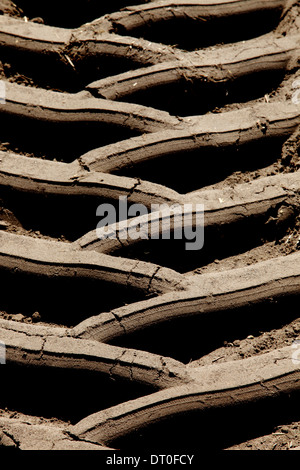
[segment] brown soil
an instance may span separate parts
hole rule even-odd
[[[224,341],[224,347],[218,349],[196,361],[189,364],[189,367],[197,367],[214,363],[221,363],[229,361],[239,360],[265,353],[265,352],[291,345],[299,338],[300,330],[300,319],[298,318],[289,324],[279,329],[263,332],[258,336],[248,335],[247,338],[230,342]]]
[[[272,434],[262,436],[258,438],[250,440],[242,444],[230,447],[228,450],[267,450],[271,451],[276,450],[292,450],[295,448],[299,447],[300,441],[300,422],[294,422],[289,424],[280,425],[275,428]]]
[[[300,236],[299,191],[295,193],[292,205],[287,199],[285,204],[277,206],[264,215],[265,219],[262,223],[258,221],[251,232],[247,226],[243,233],[249,236],[237,243],[237,238],[229,238],[239,226],[232,223],[232,232],[226,232],[227,229],[222,222],[213,228],[212,235],[220,245],[224,242],[224,251],[220,250],[221,256],[215,259],[213,253],[199,261],[197,268],[182,276],[189,280],[189,276],[201,285],[202,275],[217,273],[224,273],[224,280],[228,271],[255,265],[263,261],[286,256],[300,251]],[[300,133],[300,126],[284,136],[285,137],[274,150],[264,146],[258,163],[250,161],[248,166],[243,164],[243,156],[249,157],[248,153],[241,153],[240,159],[235,160],[230,170],[226,174],[226,156],[223,162],[221,156],[216,157],[214,153],[220,150],[216,139],[212,152],[204,162],[204,166],[193,168],[191,178],[194,184],[193,175],[208,172],[208,183],[200,178],[201,182],[198,187],[192,187],[190,197],[196,193],[201,197],[201,192],[210,190],[215,191],[230,188],[234,191],[241,183],[248,183],[272,176],[293,173],[300,171]],[[264,326],[258,331],[256,325],[251,335],[251,327],[248,327],[248,334],[244,337],[238,330],[234,330],[234,336],[224,336],[222,345],[213,350],[208,349],[206,354],[199,358],[194,356],[187,366],[187,370],[211,365],[242,361],[248,358],[260,356],[268,352],[278,350],[287,346],[291,346],[300,336],[300,320],[297,309],[295,307],[293,312],[288,312],[287,318],[283,318],[273,327]],[[78,237],[66,230],[63,224],[63,209],[55,221],[55,205],[63,204],[67,198],[70,205],[74,204],[64,195],[52,201],[48,194],[44,195],[48,205],[52,212],[52,221],[45,224],[45,220],[34,220],[34,226],[29,212],[38,207],[40,211],[45,201],[39,194],[31,199],[31,191],[26,189],[24,198],[28,197],[33,204],[32,208],[19,216],[18,209],[24,205],[22,192],[3,186],[0,190],[0,231],[28,237],[39,240],[59,241],[66,245],[75,241]],[[113,310],[118,302],[117,307],[126,306],[127,302],[118,291],[108,291],[108,296],[115,296],[113,307],[109,307],[103,300],[106,288],[99,282],[101,296],[98,306],[94,297],[93,304],[87,302],[86,311],[84,307],[84,296],[80,291],[71,299],[73,308],[76,303],[76,295],[80,299],[78,309],[82,306],[83,310],[80,315],[77,310],[73,321],[69,299],[64,297],[63,302],[66,315],[72,316],[68,323],[56,316],[52,322],[48,311],[46,316],[39,312],[10,306],[0,301],[0,319],[28,326],[36,325],[41,326],[72,327],[81,321],[103,312],[112,310],[111,317],[118,322],[118,327],[123,334],[126,330],[119,317]],[[292,416],[284,414],[283,404],[278,424],[275,417],[270,418],[272,432],[266,433],[264,427],[257,423],[257,429],[252,431],[252,435],[241,443],[238,431],[231,430],[232,434],[231,446],[227,446],[223,443],[225,448],[236,450],[289,450],[300,445],[300,429],[299,412]],[[54,85],[44,77],[40,79],[33,73],[23,73],[23,67],[19,68],[18,59],[5,53],[2,61],[0,50],[0,78],[16,84],[34,88],[42,87],[46,90],[61,91],[79,91],[91,81],[101,77],[93,75],[95,71],[91,66],[92,72],[87,68],[86,77],[82,78],[84,67],[80,68],[82,49],[82,44],[78,41],[67,57],[71,64],[71,68],[77,69],[74,75],[77,80],[74,90],[58,83]],[[252,107],[259,103],[283,103],[290,102],[292,98],[292,84],[300,75],[298,68],[298,61],[291,60],[286,68],[283,67],[283,77],[278,83],[270,87],[266,86],[266,93],[260,95],[260,84],[253,90],[248,99],[234,101],[235,94],[227,101],[222,99],[220,105],[211,105],[211,108],[197,114],[207,115],[208,120],[212,114],[225,114],[235,110]],[[153,269],[153,274],[149,281],[148,290],[144,296],[140,296],[134,291],[128,302],[129,303],[158,296],[166,292],[151,289],[158,278],[158,273],[168,287],[165,291],[177,293],[187,289],[183,280],[181,285],[175,278],[177,273],[173,272],[174,280],[173,285],[169,287],[169,279],[165,280],[160,268],[154,269],[151,263],[166,259],[164,251],[161,245],[157,251],[147,244],[140,251],[125,251],[120,254],[126,258],[135,259],[137,268],[140,260],[150,261],[147,269]],[[0,136],[0,150],[4,152],[12,151],[28,158],[39,158],[56,160],[56,156],[48,155],[40,144],[51,143],[52,136],[34,136],[24,145],[19,139],[19,124],[17,120],[18,108],[17,110],[10,113],[14,128],[13,137],[10,128],[10,136],[5,140],[5,131]],[[178,156],[175,148],[170,155],[177,158],[175,167],[170,165],[170,160],[158,159],[150,162],[150,167],[145,169],[141,165],[141,174],[139,167],[133,164],[134,175],[138,180],[137,187],[141,184],[141,180],[147,180],[147,175],[150,182],[157,182],[157,178],[165,173],[169,177],[158,182],[166,186],[174,187],[169,182],[173,179],[184,179],[184,176],[180,177],[184,153]],[[29,11],[29,16],[27,17],[25,2],[12,2],[8,0],[0,0],[0,14],[28,22],[40,24],[51,24],[53,16],[45,8],[40,10],[37,3]],[[51,419],[35,416],[27,416],[22,413],[22,402],[20,410],[10,411],[6,408],[1,409],[1,398],[0,400],[0,418],[9,418],[36,425],[54,426],[64,431],[69,424],[55,417]],[[271,29],[280,37],[296,34],[300,32],[300,22],[299,18],[300,6],[295,4],[281,19],[276,26],[272,23]],[[182,98],[178,97],[178,116],[166,117],[166,122],[155,123],[155,126],[160,126],[164,133],[171,129],[182,130],[187,123],[186,116],[193,115],[193,119],[197,119],[193,107],[187,109],[186,115],[180,112],[184,109],[180,105]],[[163,63],[163,59],[159,59],[154,50],[143,52],[139,51],[129,69],[147,65]],[[109,130],[108,135],[112,143],[123,139],[123,130],[132,116],[128,116],[118,130]],[[157,127],[147,130],[147,120],[142,114],[139,126],[135,124],[134,135],[158,132]],[[40,296],[36,290],[40,288],[35,286],[36,278],[34,277],[27,282],[26,286],[31,287],[28,297]],[[113,63],[105,75],[110,76],[128,69],[128,61],[125,70],[121,60],[120,70]],[[61,19],[63,23],[57,26],[75,27],[77,19],[73,17],[68,24],[68,19],[63,15]],[[217,38],[213,45],[205,44],[207,51],[217,49],[223,45]],[[0,446],[8,445],[7,436],[0,430]],[[75,223],[87,228],[88,233],[91,222],[87,223],[86,219],[80,219]],[[183,182],[182,187],[176,187],[179,195],[188,193],[187,186]],[[134,269],[128,273],[126,288],[129,292]],[[173,55],[182,60],[185,53],[175,47]],[[234,154],[235,158],[239,150],[238,146],[233,146],[225,155]],[[95,283],[88,279],[85,287],[89,296],[89,286],[95,290]],[[222,335],[217,323],[209,335]],[[123,351],[121,356],[116,359],[112,369],[119,367],[121,358],[127,352]],[[131,176],[122,167],[119,171],[111,171],[122,176]],[[144,105],[145,97],[141,95],[132,102]],[[177,96],[173,95],[170,110],[176,109]],[[95,2],[92,3],[89,15],[94,15],[97,10]],[[189,344],[188,338],[183,344],[178,343],[178,348],[188,348]],[[125,30],[116,22],[114,26],[121,35]],[[268,123],[260,123],[262,134],[266,131]],[[13,284],[13,276],[18,274],[18,268],[10,269]],[[1,272],[1,284],[5,279],[7,273],[3,268]],[[78,100],[93,96],[87,92],[78,97]],[[63,161],[62,152],[60,148],[57,155],[57,160]],[[171,48],[166,48],[163,53],[168,59]],[[58,235],[53,235],[53,223],[57,223],[55,234],[58,230]],[[138,272],[137,277],[139,283],[144,275]],[[179,256],[176,248],[172,254],[172,258]],[[116,2],[117,9],[125,5],[121,2]],[[83,170],[88,173],[92,170],[86,165]],[[52,119],[45,118],[46,128]],[[59,123],[59,115],[61,111],[56,111],[56,118]],[[157,37],[161,37],[159,27],[156,31]],[[297,289],[295,305],[299,298],[299,293]],[[73,207],[74,214],[76,214],[76,200]],[[22,108],[21,113],[25,114],[26,105]],[[220,160],[223,166],[223,171],[219,169]],[[271,293],[266,299],[273,301]],[[179,273],[187,270],[177,268]],[[121,110],[121,106],[116,98],[117,105]],[[137,189],[133,187],[130,196]],[[53,277],[59,280],[57,272]],[[173,118],[175,123],[172,128],[171,122]],[[52,296],[57,294],[51,292],[47,294]],[[252,237],[254,241],[253,243],[248,243]],[[39,111],[38,105],[33,112]],[[80,139],[86,139],[86,133]],[[218,176],[214,179],[214,170]],[[118,257],[120,252],[112,255]],[[78,65],[75,60],[78,54]],[[201,48],[193,47],[201,52]],[[111,320],[107,320],[106,328]],[[18,282],[24,282],[21,277]],[[246,320],[251,324],[251,318]],[[172,329],[172,319],[169,324]],[[120,396],[119,404],[123,402]],[[148,35],[141,30],[145,37]],[[32,116],[28,116],[31,123]],[[117,339],[114,344],[119,345]],[[71,288],[68,293],[71,297]],[[125,439],[124,450],[127,444]],[[283,293],[280,300],[285,297]],[[135,39],[131,38],[134,45]],[[198,149],[198,155],[202,151]],[[122,258],[118,258],[122,264]],[[90,327],[92,333],[94,327]],[[239,414],[239,410],[233,413]],[[222,447],[222,441],[218,446]],[[37,16],[33,15],[36,10]],[[85,123],[86,128],[90,125]],[[11,288],[13,293],[14,284]],[[160,356],[163,363],[164,358]],[[158,115],[156,114],[153,123]],[[139,396],[138,392],[134,397]],[[169,272],[169,277],[173,273]],[[250,306],[255,309],[255,305]],[[88,327],[87,332],[91,332]]]

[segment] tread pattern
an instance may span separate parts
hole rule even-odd
[[[197,204],[205,204],[205,228],[217,237],[246,223],[263,233],[267,224],[274,222],[277,232],[297,218],[299,210],[300,167],[226,185],[191,188],[181,191],[168,184],[158,184],[154,174],[167,166],[170,182],[175,161],[180,172],[191,154],[197,169],[205,164],[208,152],[226,151],[227,155],[238,154],[239,163],[244,159],[244,148],[264,149],[297,141],[300,123],[300,107],[282,90],[287,80],[297,76],[300,41],[299,30],[280,34],[280,23],[299,2],[280,0],[188,0],[161,0],[129,6],[72,29],[36,23],[22,17],[22,2],[15,7],[0,1],[0,54],[18,64],[23,54],[33,72],[33,87],[6,80],[6,102],[0,104],[0,121],[5,124],[0,136],[1,142],[11,123],[23,122],[25,131],[17,127],[14,144],[0,149],[0,192],[17,206],[28,196],[40,204],[51,199],[76,206],[78,199],[118,203],[120,195],[151,210],[153,204],[190,205],[189,220],[193,230],[199,228]],[[4,410],[0,417],[0,445],[25,449],[60,449],[97,450],[113,448],[155,424],[180,417],[244,406],[299,393],[300,365],[291,359],[291,346],[281,347],[248,358],[196,367],[177,360],[174,354],[158,354],[139,347],[145,334],[167,328],[171,337],[173,325],[189,325],[189,320],[198,320],[197,326],[221,313],[230,325],[232,311],[251,324],[251,308],[300,295],[300,255],[297,251],[238,268],[197,275],[201,260],[195,256],[193,271],[174,269],[137,254],[144,252],[143,243],[151,248],[150,240],[122,240],[123,220],[116,221],[116,238],[99,240],[94,229],[69,242],[34,237],[27,227],[14,231],[4,219],[0,225],[0,269],[4,276],[58,283],[83,281],[98,286],[100,301],[97,309],[78,322],[65,298],[66,314],[72,326],[60,326],[46,322],[36,325],[0,317],[0,340],[5,343],[7,366],[94,373],[99,381],[108,379],[120,386],[123,382],[148,387],[148,393],[123,402],[121,391],[116,405],[92,413],[75,423],[38,421],[36,417],[26,415],[8,416]],[[173,113],[170,103],[155,106],[169,89],[174,102],[183,98],[188,83],[191,93],[197,93],[209,84],[209,94],[220,86],[240,87],[239,80],[266,74],[283,74],[275,94],[256,97],[209,112]],[[278,29],[254,30],[252,36],[202,48],[198,43],[191,48],[156,42],[162,23],[171,32],[179,26],[193,24],[213,28],[219,20],[228,26],[244,18],[262,18],[267,14],[276,17]],[[50,145],[53,130],[65,128],[71,141],[76,134],[86,150],[75,149],[64,156],[64,146],[59,151],[61,162],[21,152],[18,141],[31,130],[42,129],[43,137],[29,136],[29,146],[36,140]],[[51,65],[58,62],[82,85],[72,94],[66,85],[50,90],[56,71]],[[130,303],[116,293],[117,307],[106,310],[101,301],[109,287],[108,296],[121,287],[132,294]],[[43,59],[47,65],[43,86],[35,83],[34,60]],[[152,220],[153,213],[132,220],[136,225]],[[151,169],[149,179],[139,176],[143,165]],[[179,227],[173,213],[170,227],[172,235]],[[86,133],[90,128],[96,141],[89,143]],[[256,166],[255,150],[251,150],[249,160]],[[179,255],[170,243],[171,259]],[[159,215],[157,232],[162,235]],[[31,296],[37,294],[33,284]]]

